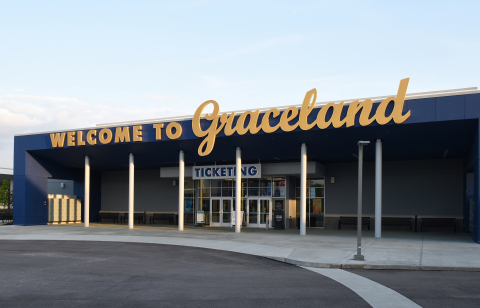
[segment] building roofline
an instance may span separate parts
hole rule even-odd
[[[194,117],[192,114],[187,116],[182,116],[163,118],[148,119],[144,120],[129,121],[115,122],[102,124],[98,124],[94,127],[90,127],[71,129],[65,129],[60,131],[64,132],[85,130],[109,127],[128,126],[138,124],[146,124],[190,120]],[[468,88],[463,88],[446,90],[411,93],[406,95],[406,100],[418,99],[436,97],[454,96],[458,95],[475,94],[480,93],[477,87],[470,87]],[[370,98],[374,102],[378,102],[390,97],[395,97],[396,95],[392,95],[373,97],[369,97],[352,99],[321,102],[315,104],[315,107],[322,106],[331,103],[339,103],[343,102],[347,105],[354,101],[362,101]],[[255,109],[261,112],[265,112],[273,108],[275,108],[282,111],[290,107],[301,107],[302,103],[297,105],[294,105],[271,107]],[[58,132],[59,130],[51,131],[20,134],[16,134],[13,136],[22,136],[44,134]],[[242,110],[222,112],[223,113],[230,114],[234,112],[238,115],[253,109],[245,109],[247,110]],[[202,114],[202,118],[206,115]]]
[[[450,96],[468,94],[480,93],[477,87],[469,87],[469,88],[424,92],[412,93],[406,95],[406,100],[434,97]],[[123,126],[137,124],[146,124],[164,122],[179,121],[193,119],[193,114],[188,116],[184,116],[152,119],[134,121],[112,122],[114,123],[97,124],[96,127],[100,127]],[[345,102],[347,105],[354,101],[362,101],[367,99],[371,99],[374,102],[382,101],[389,97],[394,97],[397,95],[387,95],[389,96],[384,96],[360,98],[353,99],[322,102],[316,103],[314,107],[325,105],[329,103],[336,103]],[[297,105],[293,105],[272,107],[255,109],[260,111],[262,113],[274,108],[282,111],[290,107],[301,107],[302,103]],[[238,115],[253,109],[246,109],[244,110],[221,112],[224,113],[230,114],[234,112]],[[202,113],[202,117],[206,116]]]

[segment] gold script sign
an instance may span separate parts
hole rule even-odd
[[[367,99],[361,102],[357,100],[350,103],[345,116],[341,117],[345,102],[325,104],[319,111],[315,120],[309,123],[308,117],[315,107],[317,95],[316,88],[307,92],[300,110],[295,107],[290,107],[281,112],[275,108],[268,110],[259,123],[260,111],[248,111],[241,113],[234,126],[235,113],[227,114],[220,114],[219,104],[213,100],[207,101],[200,105],[193,116],[192,123],[193,132],[198,138],[205,137],[198,149],[198,155],[203,156],[209,155],[213,149],[216,137],[223,129],[225,136],[230,136],[235,133],[242,135],[247,133],[256,134],[261,130],[266,133],[271,133],[280,129],[285,132],[289,132],[299,128],[303,130],[309,130],[316,126],[321,129],[328,128],[331,124],[334,128],[354,126],[356,115],[359,114],[359,125],[364,126],[369,125],[375,121],[382,126],[392,120],[398,124],[403,122],[411,115],[410,110],[403,115],[403,109],[409,78],[401,80],[396,97],[388,97],[379,104],[375,114],[371,115],[373,104],[372,99]],[[97,140],[100,144],[135,142],[143,142],[143,125],[128,127],[117,127],[113,129],[105,128],[99,130],[93,129],[87,132],[81,131],[75,131],[50,134],[52,147],[64,147],[66,138],[66,147],[92,145],[97,145]],[[182,135],[183,129],[180,123],[170,122],[166,127],[165,132],[168,139],[178,139]],[[203,112],[208,105],[213,105],[213,112],[205,115],[205,119],[210,123],[207,129],[203,130],[200,124]],[[162,140],[161,130],[166,126],[162,123],[155,123],[152,127],[155,131],[155,140]],[[393,112],[386,116],[387,106],[393,101]],[[270,118],[279,118],[279,123],[274,126],[270,125]],[[332,116],[327,120],[326,114],[332,109]],[[294,121],[298,116],[298,121]]]
[[[258,122],[260,111],[246,111],[240,115],[234,127],[235,111],[229,115],[225,113],[220,115],[220,110],[219,105],[216,101],[212,100],[207,101],[200,105],[196,111],[192,120],[192,127],[194,134],[198,137],[205,137],[198,149],[198,155],[203,156],[210,154],[213,148],[217,134],[223,130],[226,136],[230,136],[236,132],[240,135],[244,135],[248,132],[255,134],[262,130],[266,133],[272,133],[279,129],[288,132],[292,131],[299,127],[303,130],[309,130],[316,126],[323,130],[331,125],[335,128],[344,126],[349,127],[354,125],[356,115],[360,112],[359,121],[360,126],[365,126],[369,125],[374,121],[381,125],[386,124],[392,120],[398,124],[403,122],[410,116],[411,112],[403,113],[404,102],[409,81],[409,78],[401,80],[396,97],[388,97],[380,103],[374,115],[370,116],[374,104],[370,98],[362,102],[354,101],[349,104],[346,116],[342,120],[341,116],[345,102],[337,103],[330,103],[323,106],[318,113],[316,120],[310,123],[307,121],[309,115],[315,107],[317,92],[315,88],[307,92],[302,105],[300,111],[295,107],[289,107],[281,113],[278,109],[272,108],[265,113],[260,123]],[[205,115],[205,119],[211,123],[205,131],[201,127],[200,122],[204,109],[209,105],[213,105],[213,112]],[[394,103],[393,111],[390,115],[386,116],[386,109],[390,102]],[[272,127],[269,122],[270,118],[276,118],[280,117],[279,123]],[[329,120],[325,120],[328,110],[332,108],[332,115]],[[297,116],[299,117],[296,123],[290,124]],[[249,123],[245,125],[247,118],[249,118]]]

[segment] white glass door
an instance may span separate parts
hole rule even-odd
[[[247,214],[247,227],[258,227],[258,199],[248,199]]]
[[[231,222],[232,208],[232,199],[230,198],[223,198],[222,201],[222,221],[221,225],[224,226],[231,226],[232,220]]]
[[[211,218],[210,225],[213,226],[231,226],[232,204],[232,198],[211,198],[211,206],[210,210],[211,214]]]
[[[270,228],[272,226],[271,219],[272,215],[271,200],[270,198],[248,198],[247,215],[247,227],[266,227],[267,220]]]

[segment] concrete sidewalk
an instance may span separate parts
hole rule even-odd
[[[373,231],[363,231],[362,252],[366,261],[353,261],[353,256],[356,252],[356,230],[339,230],[307,229],[307,236],[300,236],[298,229],[282,230],[242,228],[242,234],[235,234],[233,228],[199,228],[186,226],[184,231],[180,232],[173,226],[135,226],[135,230],[129,230],[125,225],[93,224],[88,228],[78,225],[44,226],[0,226],[0,240],[52,240],[107,241],[149,243],[187,246],[223,250],[260,256],[296,265],[321,268],[399,269],[414,270],[449,270],[480,271],[480,245],[473,242],[471,238],[465,233],[413,232],[384,231],[382,239],[375,239]]]

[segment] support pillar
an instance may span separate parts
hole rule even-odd
[[[236,203],[235,207],[236,211],[236,215],[235,222],[236,220],[235,228],[235,232],[240,234],[241,230],[241,224],[242,226],[241,217],[241,164],[241,148],[237,146],[236,151],[236,194],[235,192]]]
[[[133,229],[134,227],[134,156],[131,152],[129,155],[129,214],[129,229]]]
[[[301,148],[301,184],[300,213],[300,235],[306,235],[306,193],[307,187],[306,189],[307,177],[307,147],[305,143],[302,143]]]
[[[381,139],[376,139],[376,149],[375,172],[375,238],[381,238],[381,234],[382,208],[382,143]]]
[[[89,227],[89,221],[90,215],[89,217],[90,203],[90,160],[88,156],[85,156],[85,173],[84,186],[85,184],[84,191],[84,227]]]
[[[179,155],[179,198],[178,219],[178,228],[179,232],[184,230],[184,152],[180,150]]]

